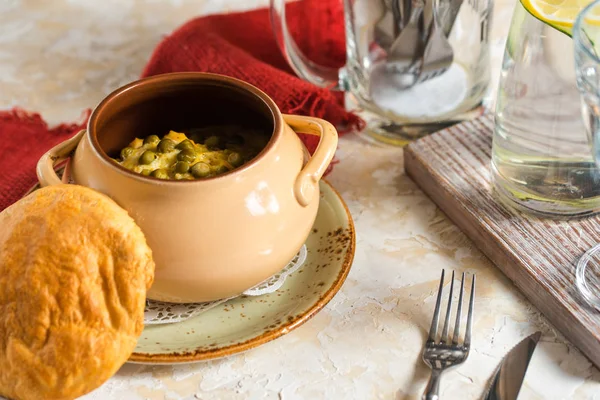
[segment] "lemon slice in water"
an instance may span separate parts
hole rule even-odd
[[[572,31],[573,25],[580,11],[594,0],[521,0],[521,3],[528,12],[536,18],[560,31],[565,33],[570,36]],[[600,15],[591,17],[600,25]]]

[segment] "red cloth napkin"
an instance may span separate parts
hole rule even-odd
[[[142,73],[142,77],[171,72],[194,71],[213,72],[238,78],[257,86],[273,98],[282,112],[313,116],[326,119],[338,127],[341,133],[363,127],[363,120],[344,109],[342,94],[319,88],[296,77],[279,51],[271,28],[269,12],[266,8],[255,11],[208,16],[191,20],[167,37],[158,45]],[[19,199],[36,183],[35,166],[42,154],[56,144],[66,139],[85,126],[89,111],[85,115],[83,123],[64,124],[50,129],[39,114],[29,113],[19,109],[0,112],[0,207],[0,211]],[[302,50],[312,61],[331,67],[341,67],[345,61],[345,45],[342,1],[338,0],[304,0],[287,5],[286,11],[289,28]],[[302,136],[310,151],[314,148],[319,139],[311,136]]]

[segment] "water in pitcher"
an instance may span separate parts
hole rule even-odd
[[[585,215],[600,211],[600,171],[594,160],[591,142],[588,137],[586,124],[598,126],[598,107],[592,108],[589,101],[583,101],[577,88],[573,41],[570,35],[535,18],[518,1],[513,18],[504,57],[496,111],[496,126],[493,140],[492,161],[494,186],[497,193],[514,206],[541,214],[560,216]]]

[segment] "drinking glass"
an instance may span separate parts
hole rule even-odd
[[[595,164],[600,165],[600,72],[600,0],[598,0],[585,7],[578,16],[573,29],[574,58],[577,80],[577,86],[581,95],[581,103],[583,119]],[[579,291],[593,306],[600,309],[600,244],[597,244],[585,253],[578,262],[576,269],[576,284]],[[594,182],[596,189],[600,189],[600,182]]]
[[[295,72],[304,79],[319,86],[348,92],[365,112],[361,114],[367,121],[367,129],[363,132],[368,138],[391,144],[401,145],[440,128],[479,113],[479,106],[488,86],[490,73],[488,36],[493,5],[492,0],[444,0],[434,1],[434,12],[443,25],[445,12],[454,9],[459,10],[456,19],[449,26],[448,40],[453,51],[453,59],[448,69],[440,75],[408,87],[405,74],[397,69],[397,62],[390,55],[393,43],[407,26],[400,27],[394,12],[395,7],[410,8],[410,20],[418,19],[424,6],[424,0],[344,0],[347,63],[339,71],[317,65],[303,54],[293,40],[286,24],[285,13],[285,0],[271,0],[271,16],[275,35],[285,57]]]
[[[551,217],[568,217],[589,215],[600,211],[600,169],[596,161],[586,126],[596,126],[592,99],[584,103],[584,113],[577,83],[576,59],[580,62],[585,53],[580,44],[570,37],[570,29],[562,27],[556,28],[533,16],[518,1],[514,12],[504,55],[497,101],[492,151],[492,179],[495,191],[501,200],[522,210]],[[586,78],[586,84],[592,83],[591,78]]]

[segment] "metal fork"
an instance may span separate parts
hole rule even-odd
[[[391,3],[392,14],[394,19],[395,36],[396,38],[408,23],[412,14],[412,6],[413,0],[392,0]]]
[[[465,278],[465,273],[463,272],[462,277],[455,323],[454,331],[451,343],[449,343],[448,332],[451,313],[452,299],[454,280],[454,272],[453,272],[444,324],[439,342],[436,342],[440,312],[440,306],[444,282],[445,270],[442,271],[433,318],[428,339],[425,345],[422,356],[423,360],[432,370],[431,376],[422,399],[425,400],[439,400],[439,390],[442,372],[449,368],[454,367],[462,363],[467,359],[470,350],[475,286],[475,275],[473,275],[470,296],[466,330],[463,343],[459,344],[459,337]]]
[[[427,41],[423,54],[420,74],[418,82],[423,82],[440,75],[447,71],[453,61],[453,50],[439,23],[438,10],[434,4],[434,0],[425,0],[423,12],[425,25],[430,29]]]

